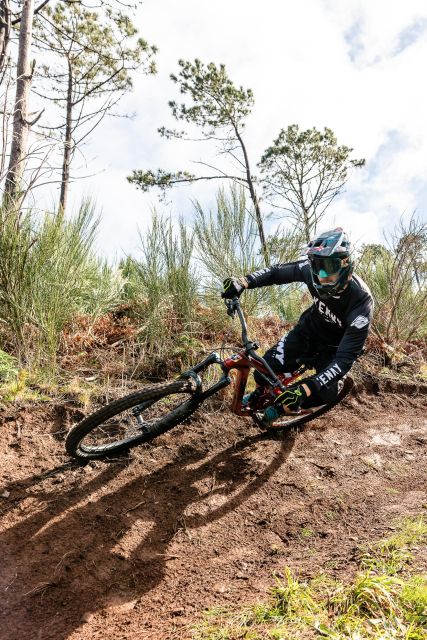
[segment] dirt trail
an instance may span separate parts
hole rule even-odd
[[[262,600],[272,583],[272,574],[289,565],[305,576],[325,571],[341,577],[354,570],[357,545],[384,534],[397,516],[419,513],[427,507],[427,421],[424,396],[400,398],[382,394],[351,399],[301,432],[265,437],[247,421],[222,413],[204,415],[162,437],[156,444],[135,449],[128,458],[79,466],[69,462],[63,451],[64,409],[60,407],[12,409],[1,412],[0,553],[0,640],[170,639],[191,638],[190,628],[206,606]]]

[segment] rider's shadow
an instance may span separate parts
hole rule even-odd
[[[200,452],[178,452],[174,460],[148,475],[137,477],[113,492],[107,483],[119,472],[128,473],[121,465],[110,465],[95,478],[73,492],[65,514],[60,508],[32,515],[0,536],[0,548],[5,550],[8,563],[13,561],[17,576],[8,587],[5,602],[7,614],[7,640],[17,640],[23,637],[66,639],[81,622],[83,614],[94,613],[105,608],[112,601],[135,601],[162,582],[168,560],[168,548],[178,532],[190,533],[223,517],[250,497],[280,468],[291,452],[295,437],[291,432],[283,441],[278,441],[274,457],[256,476],[252,476],[246,460],[248,449],[263,439],[262,435],[250,436],[212,457]],[[89,495],[102,487],[103,495],[94,502]],[[210,504],[207,512],[204,504],[208,496]],[[33,635],[27,635],[30,623]]]

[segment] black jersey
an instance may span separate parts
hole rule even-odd
[[[310,265],[308,260],[276,265],[250,274],[246,276],[250,289],[275,284],[289,284],[295,282],[301,282],[306,284],[313,298],[313,305],[303,313],[298,323],[298,327],[310,336],[314,337],[317,344],[322,345],[329,350],[336,351],[334,359],[327,369],[317,373],[313,379],[315,388],[319,389],[343,377],[350,369],[356,359],[362,352],[369,330],[372,319],[373,309],[373,299],[368,287],[359,276],[353,275],[346,288],[340,295],[330,297],[326,300],[321,300],[313,284]]]

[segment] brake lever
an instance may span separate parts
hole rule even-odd
[[[236,297],[230,300],[226,300],[225,303],[227,307],[227,315],[228,315],[232,318],[236,317],[237,308],[236,310],[236,305],[238,302],[238,297]]]

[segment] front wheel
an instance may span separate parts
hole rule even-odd
[[[301,411],[301,413],[295,414],[285,414],[267,428],[268,431],[274,431],[298,427],[322,415],[330,410],[342,401],[344,397],[348,395],[352,389],[354,385],[353,379],[349,377],[339,381],[338,395],[329,403]],[[262,428],[266,428],[261,422],[255,413],[253,416],[255,423]]]
[[[141,443],[150,441],[180,423],[197,409],[199,405],[195,395],[195,385],[191,379],[179,380],[146,387],[106,405],[85,418],[71,429],[67,436],[65,444],[68,454],[79,459],[98,459],[113,454],[121,453]]]

